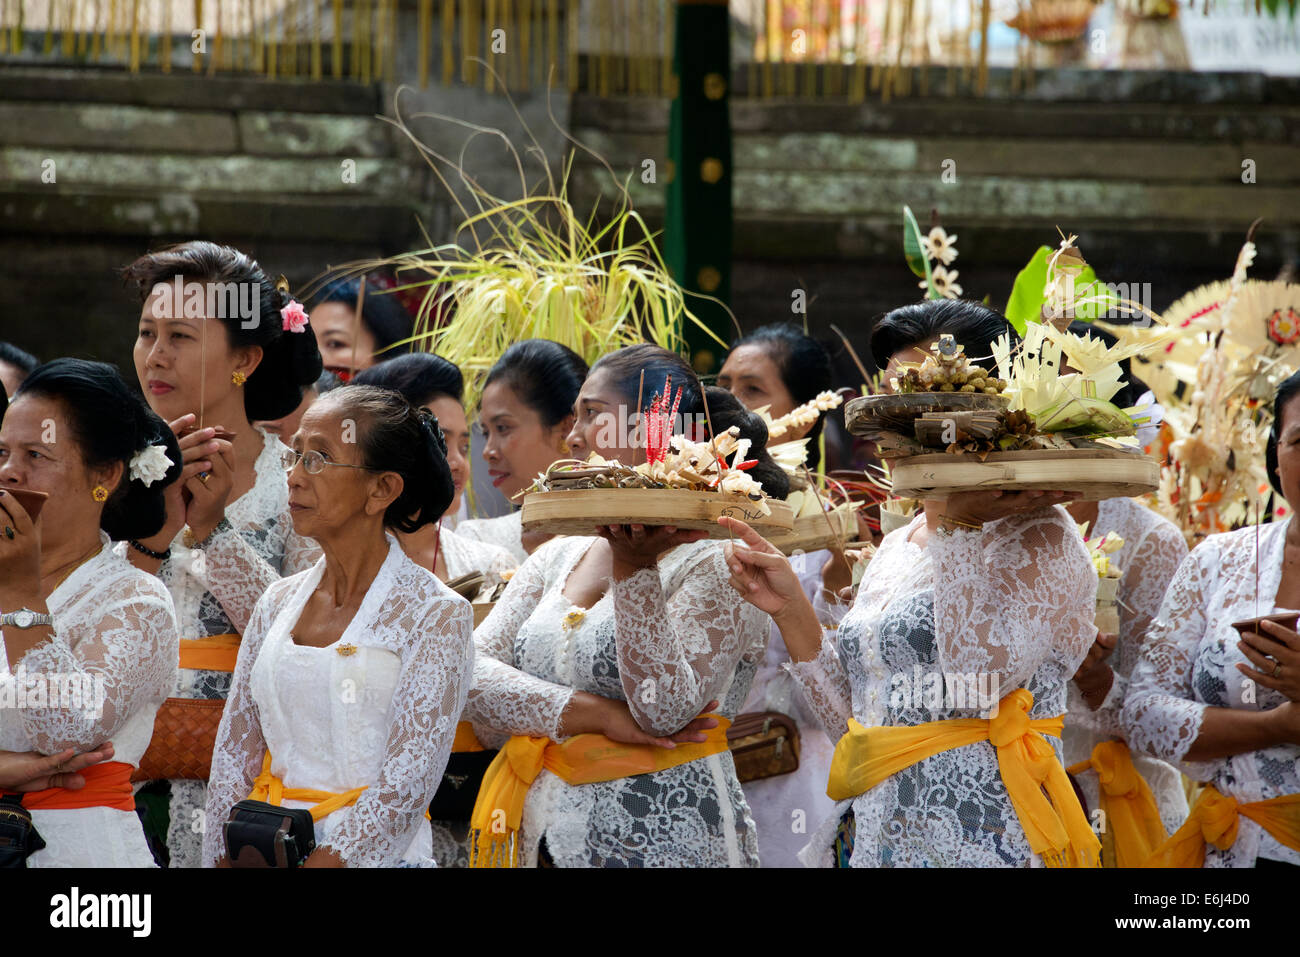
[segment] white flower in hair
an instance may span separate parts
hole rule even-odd
[[[173,463],[168,456],[164,445],[150,445],[133,457],[129,464],[129,477],[133,480],[140,480],[146,487],[164,478]]]

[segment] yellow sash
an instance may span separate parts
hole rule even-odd
[[[512,736],[485,772],[471,817],[471,867],[517,867],[519,853],[516,838],[521,822],[524,804],[530,786],[542,769],[549,770],[571,785],[595,783],[665,770],[727,750],[726,731],[732,722],[718,715],[707,715],[716,719],[719,726],[705,731],[706,742],[678,744],[676,748],[623,744],[596,733],[579,734],[559,744],[545,737]]]
[[[340,794],[316,789],[285,788],[282,781],[271,772],[272,759],[269,751],[265,754],[261,772],[256,779],[248,799],[262,801],[278,806],[282,805],[284,799],[319,802],[309,809],[313,820],[317,821],[343,807],[352,805],[366,788],[356,788]]]
[[[848,732],[836,743],[827,792],[834,801],[857,797],[887,778],[933,755],[988,739],[995,746],[1002,780],[1033,852],[1039,855],[1047,866],[1099,867],[1100,843],[1090,827],[1063,767],[1043,735],[1060,736],[1064,716],[1031,720],[1028,715],[1034,696],[1025,689],[1016,689],[1001,700],[995,717],[988,719],[948,719],[911,726],[866,728],[850,717]]]
[[[1115,855],[1113,865],[1122,868],[1144,867],[1151,854],[1168,839],[1154,797],[1147,783],[1134,766],[1129,749],[1124,741],[1102,741],[1094,747],[1090,758],[1067,769],[1067,773],[1078,774],[1092,769],[1097,772],[1099,787],[1099,803],[1105,818],[1105,825],[1113,839]],[[1112,865],[1107,855],[1107,867]]]
[[[452,748],[452,753],[480,752],[486,750],[477,738],[471,722],[461,721],[457,726]]]
[[[180,644],[180,668],[187,669],[234,672],[241,638],[239,634],[232,633],[213,636],[202,639],[181,639]]]
[[[1239,803],[1207,783],[1183,825],[1152,853],[1146,867],[1203,867],[1206,845],[1210,843],[1224,851],[1234,845],[1238,832],[1239,816],[1244,815],[1257,823],[1284,846],[1300,851],[1300,794],[1285,795],[1259,802]]]

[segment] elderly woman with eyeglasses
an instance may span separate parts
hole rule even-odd
[[[247,798],[314,810],[316,849],[305,862],[308,867],[432,864],[430,831],[424,815],[445,767],[468,690],[473,659],[470,605],[406,555],[390,530],[409,533],[442,515],[455,492],[436,419],[392,391],[352,385],[327,394],[307,411],[284,463],[288,469],[289,505],[296,533],[319,541],[324,555],[312,568],[273,584],[255,608],[243,640],[212,763],[203,859],[208,866],[226,861],[222,827],[237,802]],[[330,811],[320,805],[327,795],[342,795],[343,806]]]

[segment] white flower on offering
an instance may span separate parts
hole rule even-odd
[[[777,419],[768,421],[768,435],[770,441],[790,431],[812,425],[822,413],[837,408],[843,401],[839,394],[831,391],[823,391],[808,402],[796,407],[784,416]]]
[[[145,487],[163,479],[173,464],[167,454],[166,446],[160,445],[150,445],[133,457],[129,463],[129,479],[140,481]]]
[[[958,254],[955,245],[958,236],[953,233],[950,237],[941,226],[934,226],[924,240],[926,253],[929,258],[945,266],[949,265],[956,259]]]
[[[771,446],[767,450],[771,458],[788,474],[796,474],[807,460],[807,447],[809,440],[806,436],[800,439]]]
[[[963,289],[956,281],[959,274],[957,270],[950,271],[945,267],[941,265],[935,267],[931,276],[931,280],[935,288],[942,297],[948,299],[955,299],[961,296]],[[923,280],[918,284],[921,289],[929,289],[927,281]]]

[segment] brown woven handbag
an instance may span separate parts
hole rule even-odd
[[[777,711],[743,713],[737,716],[727,731],[728,744],[741,782],[761,779],[795,771],[799,765],[799,736],[796,723],[788,716]]]
[[[217,732],[226,701],[222,699],[195,699],[170,697],[164,701],[156,716],[152,738],[138,768],[132,775],[131,782],[160,780],[190,779],[206,781],[209,777]]]

